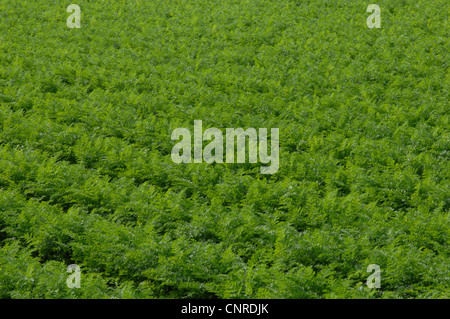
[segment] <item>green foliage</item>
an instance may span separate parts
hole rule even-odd
[[[83,16],[80,29],[66,28],[68,3],[8,0],[0,2],[0,273],[0,298],[449,298],[450,166],[448,32],[445,0],[382,2],[382,29],[367,29],[367,1],[216,1],[122,1],[109,3],[78,0]],[[203,127],[280,127],[280,169],[274,176],[260,175],[256,164],[174,164],[170,158],[172,130],[181,127],[192,127],[194,119],[203,119]],[[69,264],[78,264],[82,269],[80,290],[66,287]],[[370,263],[381,267],[381,289],[369,289],[366,285]]]

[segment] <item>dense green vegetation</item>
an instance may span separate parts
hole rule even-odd
[[[3,0],[0,5],[0,298],[450,298],[449,218],[450,202],[449,59],[448,0],[380,1],[382,23],[380,30],[366,27],[368,1],[280,0],[80,1],[82,28],[70,30],[66,25],[68,2]],[[193,127],[193,121],[201,118],[204,127],[280,128],[280,169],[275,175],[260,175],[259,164],[174,164],[171,159],[171,133],[176,127]],[[80,290],[66,287],[67,265],[78,264],[82,270]],[[369,289],[366,284],[368,264],[381,266],[381,289]]]

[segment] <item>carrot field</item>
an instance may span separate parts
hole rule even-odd
[[[81,12],[80,27],[68,27],[70,1],[2,0],[0,4],[0,299],[45,298],[157,298],[280,299],[391,298],[450,298],[450,209],[449,2],[442,0],[380,0],[381,27],[368,28],[366,8],[373,2],[335,0],[210,0],[98,1],[76,0]],[[279,129],[279,166],[274,174],[261,174],[263,162],[177,162],[170,156],[176,142],[170,136],[179,127],[194,133],[195,120],[202,121],[201,132],[214,127],[225,133],[226,128]],[[80,288],[68,286],[68,265],[78,265],[80,272]],[[379,266],[380,287],[368,286],[369,265]]]

